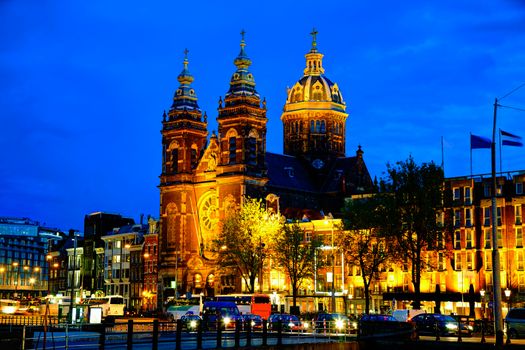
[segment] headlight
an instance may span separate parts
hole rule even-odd
[[[197,324],[198,323],[194,320],[191,320],[190,323],[190,328],[196,328]]]
[[[353,323],[352,321],[352,327],[353,329],[357,329],[358,325],[358,323],[354,321]]]
[[[293,324],[295,323],[291,322],[287,325],[291,328],[295,325]]]
[[[457,330],[458,327],[457,324],[453,323],[446,323],[445,327],[450,330]]]
[[[303,325],[304,328],[307,329],[309,328],[309,323],[308,322],[304,322]]]
[[[231,322],[231,318],[229,317],[224,317],[223,322],[226,326],[227,325]]]
[[[337,319],[335,323],[336,329],[340,330],[343,329],[344,325],[344,323],[341,319]]]
[[[255,321],[253,320],[252,319],[251,324],[252,327],[255,326]]]

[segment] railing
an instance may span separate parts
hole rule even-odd
[[[126,320],[120,319],[114,324],[85,324],[81,325],[57,324],[47,327],[31,325],[4,325],[1,334],[3,341],[10,341],[10,349],[21,349],[25,350],[40,349],[51,349],[55,350],[70,349],[131,349],[136,345],[157,350],[160,343],[171,349],[179,350],[183,349],[205,349],[251,347],[266,346],[279,346],[285,344],[301,344],[348,341],[355,339],[355,335],[350,335],[345,333],[315,332],[305,329],[290,330],[286,325],[280,323],[268,324],[265,320],[259,327],[254,327],[239,320],[234,325],[224,328],[223,323],[203,325],[199,323],[196,328],[190,328],[180,320],[176,322],[162,322],[155,319],[151,322],[138,322],[132,319]],[[9,333],[14,336],[9,339]]]

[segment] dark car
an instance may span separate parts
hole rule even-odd
[[[510,338],[516,338],[525,337],[525,308],[511,308],[505,318],[505,324],[507,333]]]
[[[284,313],[280,314],[272,314],[268,319],[268,329],[274,331],[278,330],[279,324],[281,325],[283,331],[300,331],[304,330],[303,322],[295,315],[287,314]]]
[[[263,321],[262,317],[260,315],[252,314],[245,314],[241,316],[244,326],[244,328],[247,329],[249,324],[252,330],[253,329],[262,329]]]
[[[358,328],[356,322],[351,322],[349,318],[345,315],[336,313],[321,313],[316,316],[313,326],[315,326],[315,331],[318,332],[341,333],[348,333]]]
[[[236,304],[234,302],[214,301],[204,302],[203,309],[203,315],[202,319],[203,323],[203,327],[206,329],[217,329],[218,325],[222,329],[235,329],[237,320],[242,320],[241,315]]]
[[[198,328],[202,320],[200,316],[192,313],[187,313],[181,317],[182,328],[186,330],[188,332],[197,331]]]
[[[427,313],[425,314],[420,314],[413,317],[412,321],[415,325],[418,334],[430,334],[434,335],[438,333],[445,336],[450,335],[458,335],[458,321],[449,315],[445,315],[432,313]]]
[[[394,316],[385,314],[365,314],[359,319],[358,336],[363,339],[368,338],[377,338],[401,340],[406,340],[413,339],[414,333],[414,325],[410,322],[399,322]]]

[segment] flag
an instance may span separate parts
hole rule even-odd
[[[500,129],[501,144],[503,145],[510,146],[515,146],[519,147],[523,146],[521,139],[523,139],[519,136],[510,133]]]
[[[491,144],[492,144],[491,140],[485,137],[470,134],[471,149],[491,148]]]

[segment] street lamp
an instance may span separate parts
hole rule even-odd
[[[507,299],[507,314],[510,309],[510,302],[511,290],[508,288],[506,288],[504,292],[505,296]]]
[[[19,263],[17,262],[13,262],[12,265],[15,272],[15,276],[14,281],[15,288],[14,297],[16,298],[18,295],[17,291],[18,289],[18,281],[19,267]]]
[[[331,278],[332,276],[331,287],[331,312],[334,313],[336,312],[335,291],[335,259],[334,238],[333,219],[330,215],[325,217],[325,224],[326,224],[330,223],[331,233],[331,242],[332,264],[332,273]]]
[[[482,319],[484,319],[485,313],[485,306],[484,299],[486,291],[483,289],[480,290],[481,302],[481,315]]]

